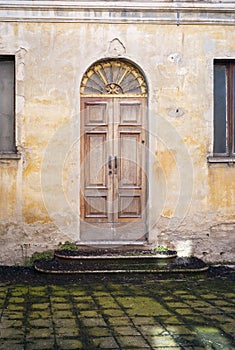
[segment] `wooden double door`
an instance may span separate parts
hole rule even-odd
[[[80,198],[81,208],[80,237],[82,242],[115,242],[119,243],[145,241],[147,228],[146,221],[147,217],[146,196],[146,99],[141,97],[136,98],[120,97],[83,97],[81,101],[81,194]]]

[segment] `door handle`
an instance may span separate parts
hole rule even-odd
[[[117,156],[115,156],[114,161],[114,168],[117,169],[118,164],[117,160]]]
[[[108,168],[111,169],[112,169],[112,158],[113,157],[109,156],[108,161]]]

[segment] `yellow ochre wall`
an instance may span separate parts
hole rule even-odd
[[[0,263],[5,264],[23,263],[25,258],[33,253],[55,247],[60,241],[79,241],[79,153],[80,84],[83,75],[91,64],[102,58],[124,58],[141,68],[148,84],[149,152],[148,170],[149,216],[149,244],[165,244],[178,250],[179,255],[194,255],[209,261],[228,261],[233,259],[235,228],[235,164],[208,164],[207,157],[212,154],[213,134],[213,58],[235,58],[235,27],[214,25],[177,25],[80,23],[28,23],[5,22],[0,24],[0,54],[16,54],[16,145],[21,159],[0,159]]]

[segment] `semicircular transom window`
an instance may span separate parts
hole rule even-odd
[[[81,96],[91,96],[104,95],[112,97],[117,97],[121,95],[130,96],[146,96],[147,90],[146,83],[143,76],[139,70],[135,67],[129,63],[118,60],[111,60],[107,61],[102,61],[97,63],[90,67],[84,75],[82,80],[81,87]]]

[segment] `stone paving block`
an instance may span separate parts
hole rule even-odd
[[[27,343],[26,349],[29,350],[54,350],[56,348],[54,344],[54,338],[50,338],[52,339],[39,339],[33,340]]]
[[[228,292],[226,292],[222,295],[226,298],[230,298],[229,299],[231,298],[231,300],[235,300],[234,293],[230,292],[232,293]]]
[[[34,303],[31,305],[31,309],[34,310],[44,310],[49,308],[49,303]]]
[[[156,324],[156,319],[155,321],[154,317],[142,316],[142,317],[137,316],[133,318],[131,318],[133,322],[137,325],[143,325],[147,324],[148,325],[152,325]]]
[[[38,338],[42,338],[40,339],[47,338],[53,338],[53,332],[52,328],[31,328],[29,331],[29,332],[26,337],[27,337],[28,340]]]
[[[109,350],[120,349],[120,348],[116,341],[113,337],[100,337],[92,339],[93,347],[96,347],[98,349],[107,349]],[[92,346],[91,347],[92,349]]]
[[[60,350],[68,350],[81,349],[85,349],[82,344],[81,340],[77,339],[58,339],[58,338],[56,339]]]
[[[159,324],[155,323],[154,325],[140,325],[138,328],[143,335],[146,336],[151,337],[155,335],[164,335],[168,334],[164,328]]]
[[[137,349],[147,349],[149,348],[149,344],[140,336],[117,336],[116,338],[121,347],[125,348],[124,349],[128,348],[127,349],[131,348],[136,350]]]
[[[162,322],[167,325],[174,324],[184,324],[184,322],[180,316],[181,315],[175,316],[177,315],[174,315],[170,316],[158,316],[158,319]]]
[[[235,308],[231,308],[231,306],[229,307],[225,306],[227,307],[224,307],[222,308],[224,313],[230,314],[234,316],[235,312]]]
[[[194,315],[195,313],[192,309],[188,308],[178,308],[174,310],[175,312],[182,316],[187,315]]]
[[[74,337],[79,335],[80,334],[79,329],[75,328],[59,327],[55,327],[55,334],[62,337]]]
[[[210,315],[210,319],[220,324],[222,324],[232,322],[235,324],[235,323],[234,319],[230,316],[226,315],[228,314],[221,313],[220,314],[212,315]],[[235,329],[235,326],[234,327]]]
[[[9,304],[7,307],[8,312],[11,311],[20,311],[24,310],[24,305],[16,304]]]
[[[153,336],[150,338],[148,338],[150,342],[151,346],[158,347],[164,347],[166,349],[168,347],[177,347],[178,345],[176,341],[170,336],[165,335],[163,336]]]
[[[107,325],[104,319],[100,317],[96,318],[84,318],[80,319],[81,323],[85,326],[88,327],[101,326],[99,327],[105,326]]]
[[[157,347],[159,346],[154,347],[156,346],[150,348],[154,350],[156,349],[157,350],[180,350],[178,349],[182,350],[182,347],[181,346],[177,347],[163,347],[161,346]],[[192,350],[190,349],[186,348],[188,349],[186,350]]]
[[[180,301],[174,302],[174,301],[172,302],[168,302],[166,303],[168,307],[175,309],[178,308],[184,308],[188,306],[188,305],[187,303],[179,302]]]
[[[185,318],[185,323],[187,323],[189,325],[200,325],[205,323],[206,322],[202,315],[198,315],[196,314],[194,315],[186,315]]]
[[[205,301],[192,300],[190,301],[189,301],[186,303],[189,307],[194,308],[199,308],[197,309],[204,308],[210,307],[210,304]]]
[[[82,303],[86,304],[93,303],[94,305],[94,301],[92,297],[87,295],[81,296],[77,296],[76,294],[73,298],[73,301],[79,303],[79,302]]]
[[[86,294],[86,295],[73,294],[71,293],[72,296],[74,301],[78,303],[92,303],[94,302],[93,298],[89,295]]]
[[[24,319],[24,313],[22,312],[15,312],[4,309],[3,314],[3,316],[9,319],[10,320],[20,320]]]
[[[121,307],[117,304],[117,303],[114,298],[96,298],[97,301],[100,306],[105,309],[111,308],[113,309],[117,309]]]
[[[115,333],[115,334],[122,335],[139,336],[142,334],[133,326],[129,326],[125,325],[127,326],[122,326],[114,327],[114,329],[113,329]]]
[[[13,290],[12,287],[10,290],[11,296],[22,296],[28,294],[29,290],[29,288],[25,286],[16,286],[16,288],[15,286]]]
[[[110,296],[110,293],[105,290],[96,290],[98,291],[93,291],[92,294],[92,296],[96,298],[101,298],[99,297],[105,298]]]
[[[4,340],[0,339],[0,350],[8,350],[6,349],[13,350],[25,350],[24,344],[22,342],[18,343],[20,342],[13,340]]]
[[[85,288],[80,288],[76,286],[70,290],[70,295],[79,297],[83,297],[88,298],[88,293],[89,287],[88,287],[84,289]]]
[[[122,316],[120,317],[108,317],[108,322],[111,326],[126,325],[132,325],[131,319],[126,316]]]
[[[24,330],[15,328],[1,328],[0,331],[0,339],[23,339],[24,335]]]
[[[42,289],[33,289],[35,290],[30,290],[29,292],[30,296],[35,297],[46,297],[48,292],[47,291],[46,289],[40,290]]]
[[[83,317],[81,318],[86,317],[90,318],[93,317],[98,317],[100,316],[100,312],[95,310],[87,310],[85,311],[80,311],[79,313],[79,317]]]
[[[206,294],[201,294],[201,296],[202,298],[207,299],[210,301],[214,300],[213,299],[215,300],[219,297],[217,295],[208,293]]]
[[[20,304],[24,303],[25,300],[26,299],[21,296],[22,297],[13,297],[13,296],[8,299],[8,304],[15,304],[22,303]]]
[[[51,285],[50,288],[50,294],[56,296],[54,295],[58,296],[62,296],[70,294],[71,291],[69,289],[69,292],[66,288],[59,286],[55,285]]]
[[[228,323],[224,324],[225,323],[220,324],[220,328],[226,333],[230,334],[234,336],[235,334],[235,324],[234,319],[232,323]]]
[[[89,302],[83,303],[85,302],[74,302],[74,306],[79,310],[91,310],[96,309],[96,305],[92,300],[89,304]]]
[[[50,300],[52,304],[57,303],[67,303],[67,298],[65,297],[58,297],[52,296],[51,295]]]
[[[74,318],[74,316],[72,312],[73,311],[67,310],[54,310],[53,313],[54,318]]]
[[[91,337],[101,337],[110,336],[111,334],[111,330],[107,327],[91,327],[88,329],[86,329],[86,334],[90,335],[88,336]]]
[[[207,308],[203,309],[201,308],[197,309],[197,312],[207,316],[208,317],[207,315],[216,315],[221,314],[222,311],[220,311],[222,310],[214,306],[208,306]]]
[[[10,320],[10,319],[3,317],[2,316],[1,321],[0,329],[8,328],[23,327],[23,320],[15,319]]]
[[[162,300],[163,298],[163,300],[169,302],[167,301],[172,302],[176,301],[175,297],[171,295],[165,295],[167,296],[163,296]]]
[[[53,310],[67,310],[71,308],[71,304],[67,303],[52,303],[51,306]]]
[[[41,304],[50,304],[50,300],[49,296],[39,297],[34,297],[28,296],[27,299],[25,299],[27,305],[29,305],[31,309],[31,305],[40,303]]]
[[[195,301],[199,300],[198,299],[196,296],[192,295],[185,295],[183,298],[184,302],[188,304],[189,303]],[[207,302],[206,299],[205,302]]]
[[[0,287],[0,298],[3,298],[7,295],[5,287]]]
[[[51,317],[51,313],[49,309],[45,310],[36,310],[32,311],[29,313],[30,317],[30,318],[35,319],[39,318],[46,319],[50,318]]]
[[[174,295],[178,295],[182,296],[187,295],[187,291],[178,289],[179,290],[175,290],[174,293]]]
[[[76,328],[77,326],[76,318],[70,318],[66,319],[68,318],[59,319],[61,318],[57,319],[55,318],[53,319],[55,327],[60,327],[60,328],[64,327],[69,328]]]
[[[103,309],[103,314],[108,316],[117,317],[124,317],[125,315],[125,314],[122,310],[118,309],[105,309],[104,311]]]
[[[225,307],[229,307],[230,309],[230,304],[232,304],[223,299],[219,300],[219,299],[217,300],[213,300],[213,305],[218,306],[223,306],[223,308]]]
[[[52,320],[50,319],[44,319],[38,318],[36,319],[28,318],[28,323],[29,321],[30,326],[35,327],[40,327],[38,328],[43,327],[52,327]]]

